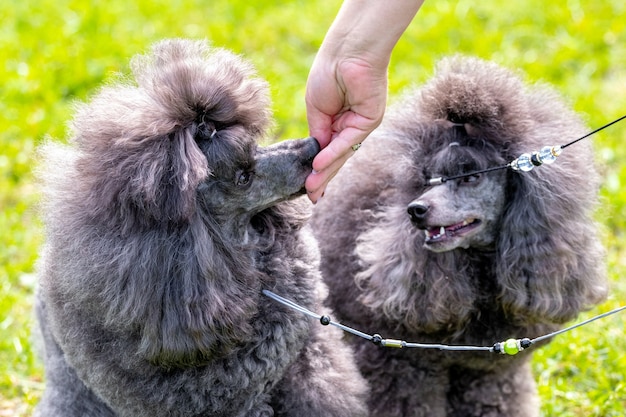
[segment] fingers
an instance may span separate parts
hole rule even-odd
[[[320,148],[323,149],[327,147],[331,141],[331,133],[332,117],[325,114],[314,109],[307,109],[307,118],[309,122],[309,135],[315,138],[320,145]]]
[[[352,146],[363,142],[369,132],[366,132],[356,128],[346,128],[332,138],[329,144],[319,152],[314,159],[312,166],[314,171],[318,172],[322,172],[334,165],[339,161],[345,162],[354,152]]]
[[[305,182],[305,187],[307,191],[307,196],[314,204],[322,197],[327,186],[343,165],[352,155],[351,154],[347,154],[342,157],[334,160],[334,162],[324,170],[316,173],[315,171],[308,176]]]
[[[338,86],[338,82],[335,78],[334,74],[334,70],[324,68],[317,60],[314,63],[310,74],[307,83],[305,98],[307,120],[309,127],[309,135],[315,137],[318,141],[321,148],[325,148],[331,141],[332,127],[335,117],[341,112],[345,102],[345,97],[344,93]]]
[[[343,165],[355,152],[353,146],[361,143],[367,135],[367,133],[355,128],[347,128],[334,138],[330,142],[327,147],[320,151],[313,161],[313,173],[306,179],[305,186],[309,198],[314,204],[322,196],[329,182],[336,174]]]

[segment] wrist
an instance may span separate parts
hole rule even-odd
[[[367,61],[376,67],[387,67],[393,48],[419,9],[424,0],[393,0],[393,4],[377,0],[344,0],[340,9],[320,48],[320,52],[326,55],[350,59],[354,58]]]

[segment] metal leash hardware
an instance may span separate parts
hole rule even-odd
[[[286,306],[318,320],[323,326],[332,325],[339,328],[344,331],[368,340],[378,346],[393,348],[409,348],[436,349],[448,351],[483,351],[511,355],[515,355],[520,352],[539,342],[588,324],[592,322],[620,312],[626,310],[626,306],[619,307],[576,324],[560,330],[541,336],[532,339],[528,338],[516,339],[512,338],[505,341],[495,343],[491,346],[478,346],[456,345],[412,343],[396,339],[387,339],[383,338],[378,334],[370,335],[345,325],[335,322],[327,315],[319,315],[292,301],[278,295],[269,290],[263,289],[262,293],[272,299]]]
[[[425,186],[433,186],[440,185],[448,181],[458,179],[469,177],[483,173],[510,168],[516,171],[527,172],[531,171],[534,167],[553,163],[561,154],[563,149],[572,145],[626,118],[626,115],[614,120],[578,138],[563,145],[545,146],[538,151],[528,153],[524,153],[517,158],[507,164],[447,177],[443,176],[439,177],[431,178],[427,180]]]

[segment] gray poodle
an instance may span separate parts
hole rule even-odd
[[[389,111],[382,124],[338,174],[314,210],[313,225],[322,253],[322,270],[330,290],[329,298],[340,322],[371,334],[380,333],[382,337],[421,343],[486,346],[512,338],[534,338],[557,329],[580,312],[603,300],[607,291],[601,246],[592,213],[597,200],[598,180],[589,141],[582,141],[564,151],[555,163],[524,172],[510,169],[466,176],[439,183],[428,179],[449,177],[506,164],[523,153],[537,151],[547,145],[561,145],[587,132],[578,117],[547,87],[525,86],[518,76],[494,64],[471,58],[455,57],[442,61],[434,78],[419,90],[410,92]],[[511,357],[491,352],[455,352],[434,350],[382,348],[350,334],[361,370],[372,388],[369,404],[372,415],[387,416],[467,417],[472,416],[530,417],[539,415],[536,390],[530,367],[531,348]]]
[[[359,373],[349,347],[341,343],[341,333],[324,328],[261,294],[265,288],[317,310],[328,292],[321,280],[317,245],[306,225],[309,202],[298,199],[318,146],[314,138],[287,141],[263,148],[256,145],[269,128],[270,116],[266,82],[258,79],[250,65],[228,51],[210,48],[202,41],[168,40],[155,45],[150,55],[137,57],[132,64],[136,81],[107,86],[77,112],[72,140],[66,145],[50,143],[42,149],[48,163],[44,168],[47,244],[41,265],[37,312],[45,343],[46,390],[36,412],[40,416],[126,416],[131,417],[184,416],[366,416],[366,385]]]

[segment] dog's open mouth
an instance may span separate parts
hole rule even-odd
[[[453,237],[462,235],[477,227],[482,222],[477,219],[467,219],[462,222],[446,226],[437,226],[429,228],[425,230],[425,243],[428,244],[441,242]]]

